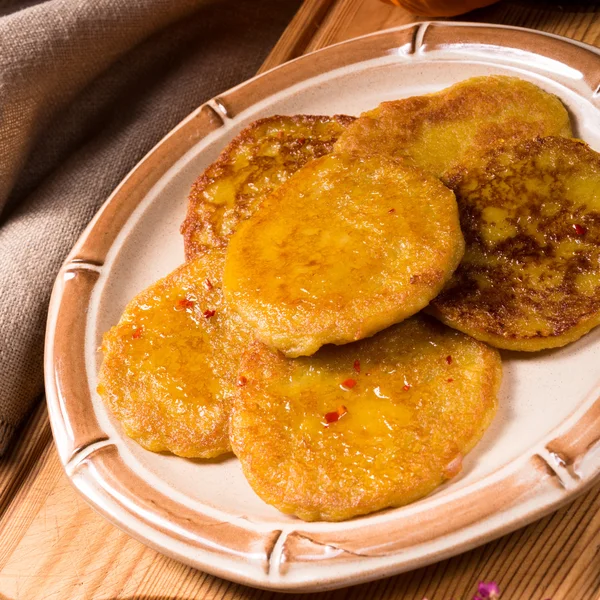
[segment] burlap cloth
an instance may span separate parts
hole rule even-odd
[[[61,264],[89,220],[120,181],[160,138],[205,100],[253,75],[299,6],[301,0],[50,0],[34,2],[0,0],[0,454],[4,452],[20,421],[43,394],[43,346],[46,314],[52,285]]]

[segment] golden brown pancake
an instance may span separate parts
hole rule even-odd
[[[228,426],[230,406],[240,354],[250,341],[250,336],[237,316],[228,314],[224,307],[220,285],[224,259],[224,249],[212,249],[176,270],[135,297],[127,306],[118,324],[105,334],[102,347],[104,358],[99,376],[98,392],[123,426],[125,433],[145,448],[154,452],[169,451],[180,456],[210,458],[229,451]]]
[[[187,216],[182,226],[186,256],[188,260],[199,254],[205,247],[223,247],[239,222],[246,219],[255,211],[262,199],[309,161],[330,152],[336,140],[353,118],[346,116],[321,116],[297,115],[293,116],[273,116],[254,122],[233,139],[215,163],[208,167],[195,183],[190,193]]]
[[[556,136],[522,143],[516,147],[499,149],[492,153],[484,167],[470,170],[455,187],[461,215],[461,223],[467,246],[463,261],[445,290],[431,304],[435,315],[449,325],[500,348],[531,351],[562,346],[579,338],[600,323],[600,156],[581,141]]]
[[[363,114],[350,125],[335,145],[335,151],[342,152],[379,153],[408,159],[446,182],[452,178],[456,169],[473,166],[490,148],[540,136],[572,136],[568,113],[558,98],[521,79],[503,76],[489,76],[468,79],[436,93],[383,103],[376,108]]]
[[[239,226],[228,247],[223,285],[228,304],[242,316],[259,340],[291,357],[311,354],[326,343],[341,344],[361,339],[416,313],[438,294],[460,261],[464,248],[455,199],[451,191],[430,175],[390,158],[330,154],[308,164],[268,197],[255,214]]]
[[[338,521],[392,506],[403,505],[421,498],[460,471],[462,457],[474,447],[494,417],[501,374],[501,362],[498,352],[471,338],[419,315],[363,341],[339,347],[327,346],[311,357],[288,359],[256,341],[242,357],[239,378],[242,384],[234,398],[231,422],[231,444],[251,485],[260,498],[282,511],[305,519]]]

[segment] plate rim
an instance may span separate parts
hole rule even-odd
[[[513,26],[449,21],[423,21],[374,32],[306,54],[248,80],[207,101],[178,124],[134,167],[100,208],[71,251],[57,276],[49,305],[44,357],[47,406],[56,446],[69,481],[98,512],[128,534],[164,554],[218,576],[250,586],[290,592],[332,589],[384,577],[441,560],[506,534],[560,507],[593,485],[600,472],[600,398],[589,398],[584,412],[581,404],[557,429],[576,421],[547,442],[540,441],[538,451],[531,449],[470,486],[488,482],[475,493],[481,510],[448,519],[448,502],[442,502],[437,515],[423,515],[412,528],[411,547],[443,540],[440,548],[411,560],[398,560],[372,570],[360,548],[387,540],[366,535],[367,526],[351,522],[350,530],[363,535],[338,538],[325,531],[326,539],[313,532],[304,532],[301,520],[292,531],[260,530],[248,523],[216,522],[207,514],[186,515],[187,521],[170,522],[181,506],[154,490],[133,473],[119,455],[117,447],[102,430],[93,411],[85,367],[86,312],[94,286],[115,238],[146,194],[182,155],[204,138],[239,117],[246,110],[293,85],[349,65],[384,56],[387,50],[403,48],[409,54],[465,42],[464,32],[484,48],[508,30],[531,42],[536,55],[543,49],[564,61],[565,49],[578,49],[567,56],[588,70],[581,71],[600,110],[600,49],[553,34]],[[295,579],[291,574],[304,556],[311,556],[316,577]],[[428,530],[420,528],[434,519],[448,522],[446,533],[431,540],[423,539]],[[334,574],[337,561],[356,562],[356,572],[351,576]],[[506,521],[491,527],[480,526],[499,512],[507,513]],[[373,556],[402,557],[402,540],[387,554]],[[455,538],[479,523],[480,528],[458,543]],[[232,544],[224,558],[214,545]],[[129,504],[137,502],[151,518],[145,518]],[[538,504],[523,514],[522,507],[534,498]],[[581,475],[577,468],[586,460],[589,473]],[[406,525],[400,516],[391,522],[400,523],[406,540]],[[498,484],[503,492],[503,503],[498,500]],[[511,500],[506,500],[507,488],[514,492]],[[249,564],[245,570],[236,556]],[[200,553],[201,560],[189,558]],[[506,48],[522,48],[507,43]]]

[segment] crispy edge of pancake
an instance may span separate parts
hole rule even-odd
[[[479,162],[479,157],[495,146],[542,136],[556,135],[570,137],[572,133],[569,114],[559,98],[530,82],[519,78],[500,75],[490,75],[466,79],[434,93],[381,103],[378,107],[364,113],[350,125],[335,144],[334,151],[367,152],[384,152],[406,158],[449,183],[466,169]],[[544,115],[549,107],[558,115],[555,122],[529,119],[507,120],[499,124],[483,119],[460,158],[454,155],[447,160],[445,168],[432,171],[415,159],[412,152],[405,152],[404,145],[409,149],[415,147],[413,140],[423,137],[426,123],[434,126],[466,123],[474,119],[472,115],[474,108],[490,105],[490,109],[498,109],[497,97],[501,94],[508,99],[518,95],[519,105],[524,106],[524,116],[528,116],[533,107]],[[394,119],[399,119],[403,128],[394,132]],[[374,149],[369,142],[371,137],[377,142]],[[517,105],[516,97],[511,104]],[[479,113],[486,114],[480,108]],[[508,91],[507,84],[512,86]]]
[[[342,129],[354,121],[354,117],[343,115],[324,116],[320,115],[274,115],[253,122],[241,131],[224,149],[216,161],[207,167],[194,183],[188,197],[188,209],[180,230],[184,238],[186,260],[191,260],[207,247],[223,247],[227,245],[229,236],[220,234],[215,224],[215,214],[222,214],[226,208],[215,206],[203,197],[204,190],[218,179],[230,176],[227,172],[232,165],[234,156],[245,145],[251,148],[255,146],[258,140],[255,135],[260,128],[268,124],[286,123],[305,126],[307,130],[318,124],[338,124]],[[319,142],[324,145],[330,143],[330,147],[324,152],[319,152],[303,161],[301,166],[310,160],[330,152],[337,137],[330,142]],[[291,136],[285,141],[291,145],[299,139],[304,140],[308,136]],[[240,213],[239,199],[235,196],[234,209]],[[238,214],[239,220],[247,218],[245,214]],[[199,241],[200,236],[206,237],[206,242]],[[254,154],[252,159],[258,158]]]
[[[548,335],[538,334],[532,337],[520,337],[516,334],[500,333],[492,331],[479,324],[482,319],[475,319],[475,324],[471,314],[466,310],[446,305],[445,298],[452,294],[452,287],[457,284],[452,279],[448,286],[426,309],[427,312],[449,326],[474,337],[495,347],[508,350],[532,352],[561,347],[577,340],[600,324],[600,299],[595,311],[588,310],[577,319],[565,317],[564,307],[555,315],[559,332]],[[600,184],[600,154],[591,149],[588,144],[581,140],[555,136],[524,141],[514,146],[497,148],[487,154],[487,164],[475,170],[480,172],[484,184],[496,179],[501,174],[508,154],[514,154],[518,161],[530,156],[537,156],[551,145],[564,148],[564,157],[575,157],[575,165],[586,163],[597,172]],[[453,186],[461,206],[460,186],[469,182],[469,171],[456,176]],[[600,215],[598,215],[597,226],[599,237],[597,245],[600,254]],[[502,285],[496,285],[494,293],[497,298],[502,294]],[[596,290],[600,289],[600,265]],[[451,303],[458,306],[461,301],[454,298]],[[454,275],[461,276],[461,266]],[[460,286],[456,286],[457,294],[460,294]],[[468,233],[465,238],[469,247]],[[463,231],[469,230],[463,226]]]
[[[461,470],[462,458],[476,446],[493,420],[497,409],[497,399],[502,377],[502,364],[498,350],[455,331],[466,351],[477,355],[473,361],[478,361],[482,380],[469,401],[478,415],[469,415],[469,424],[462,423],[457,427],[465,429],[461,439],[457,440],[454,430],[441,441],[435,440],[447,452],[433,457],[436,466],[427,465],[427,477],[425,481],[417,478],[413,489],[401,498],[394,497],[398,490],[390,489],[381,491],[378,485],[365,501],[362,490],[353,497],[353,489],[335,490],[331,496],[319,485],[314,494],[303,487],[302,480],[309,482],[306,487],[310,488],[318,474],[311,474],[313,464],[326,480],[334,474],[339,462],[337,454],[330,456],[331,461],[317,464],[320,448],[307,442],[311,454],[308,469],[302,466],[308,462],[291,454],[297,446],[288,432],[282,434],[283,423],[295,407],[285,408],[290,403],[283,398],[278,401],[268,389],[272,380],[281,379],[292,382],[293,365],[300,360],[314,363],[314,356],[297,359],[287,359],[259,342],[251,343],[242,358],[239,375],[245,382],[235,395],[230,423],[232,448],[240,460],[245,477],[259,497],[286,514],[292,514],[306,521],[324,520],[339,521],[374,512],[385,508],[402,506],[424,497]],[[397,337],[402,330],[423,323],[432,330],[446,332],[450,339],[456,338],[451,330],[423,315],[419,315],[381,332],[372,338],[341,347],[330,347],[328,351],[347,356],[348,372],[340,371],[339,380],[350,374],[357,380],[362,376],[374,376],[372,372],[367,375],[352,373],[352,359],[360,356],[360,368],[373,371],[376,367],[366,361],[358,348],[369,348],[387,337]],[[436,365],[442,364],[456,378],[457,360],[448,362],[445,345],[432,359]],[[272,476],[281,467],[298,473],[298,481],[293,486],[286,475],[284,488],[278,484],[279,478]],[[352,453],[353,449],[350,441],[342,437],[336,437],[331,451],[343,451],[342,442]],[[282,406],[282,417],[269,410],[269,404]],[[473,380],[465,373],[466,386]],[[455,385],[458,380],[449,379],[447,385]],[[265,461],[276,461],[270,466],[264,467]],[[467,373],[471,376],[474,367],[470,365]],[[426,417],[430,422],[433,416],[430,412]],[[458,426],[453,422],[452,429]]]

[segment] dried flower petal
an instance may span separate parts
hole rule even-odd
[[[495,600],[500,597],[500,591],[497,583],[493,581],[489,582],[485,582],[481,581],[478,585],[477,594],[484,600]]]

